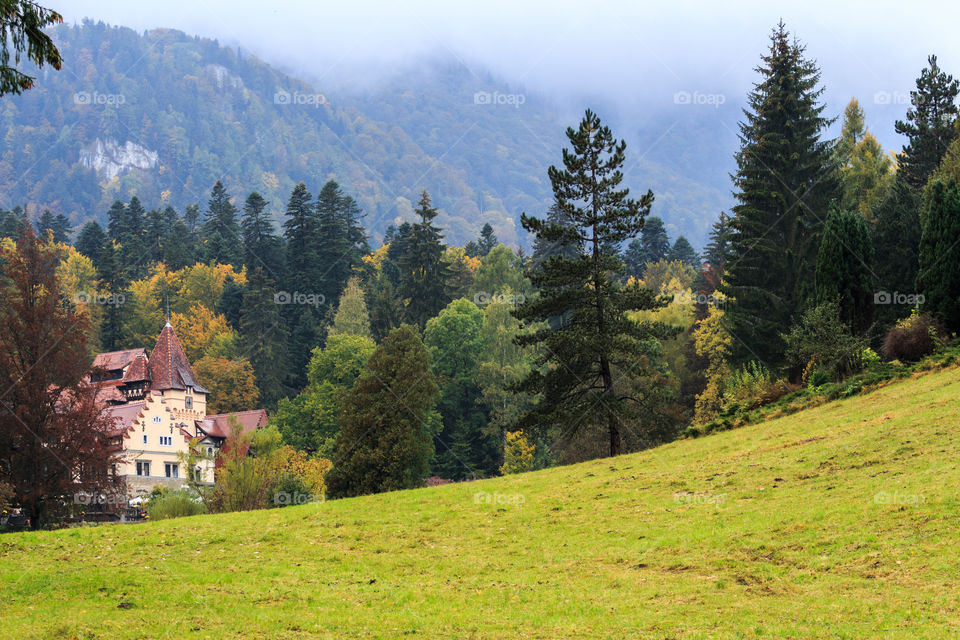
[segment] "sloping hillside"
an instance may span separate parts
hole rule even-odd
[[[960,371],[953,368],[762,424],[623,457],[493,480],[261,512],[0,537],[0,616],[5,637],[133,638],[138,637],[256,638],[371,637],[473,638],[960,638],[960,502],[956,493],[960,483]]]

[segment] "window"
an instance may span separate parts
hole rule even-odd
[[[172,446],[172,440],[173,440],[172,436],[162,436],[162,435],[159,437],[160,441],[160,445],[165,446]]]
[[[162,418],[160,416],[156,416],[153,418],[153,422],[157,424],[159,424],[162,422]]]
[[[202,482],[202,471],[201,467],[197,466],[192,471],[192,481],[198,483]]]
[[[214,454],[214,448],[211,446],[207,446],[206,451],[208,456],[212,457]]]
[[[143,444],[148,444],[148,436],[147,434],[143,434],[142,436],[142,440]]]
[[[179,478],[179,465],[175,463],[165,463],[165,473],[166,477],[171,478]]]
[[[136,476],[150,476],[150,461],[136,461]]]
[[[185,387],[185,395],[189,396],[193,394],[193,387],[189,385]]]

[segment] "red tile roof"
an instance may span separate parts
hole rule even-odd
[[[140,354],[131,363],[123,377],[123,384],[137,382],[150,381],[151,378],[147,358],[145,354]]]
[[[197,392],[208,393],[198,382],[180,342],[172,326],[168,322],[162,330],[155,347],[150,355],[148,367],[152,381],[151,388],[156,390],[177,389],[184,389],[188,386],[194,387]]]
[[[101,383],[97,385],[96,400],[97,404],[122,403],[127,402],[127,398],[119,390],[116,384],[105,383]]]
[[[104,369],[110,371],[114,371],[122,369],[126,367],[130,364],[139,356],[146,356],[145,348],[138,348],[119,351],[101,353],[96,355],[93,362],[92,367]]]
[[[104,409],[104,415],[113,420],[114,427],[110,435],[121,435],[133,428],[135,421],[140,417],[142,410],[145,408],[146,402],[136,402],[127,404],[111,406]]]
[[[264,426],[267,422],[268,417],[265,409],[259,409],[225,414],[210,414],[204,420],[197,423],[198,428],[209,436],[226,439],[230,434],[230,416],[235,417],[240,429],[241,434],[246,434]]]

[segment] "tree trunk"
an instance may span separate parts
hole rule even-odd
[[[614,408],[609,402],[604,401],[607,416],[610,450],[610,456],[615,456],[620,455],[622,448],[621,437],[618,425],[618,421],[616,412]],[[606,399],[612,399],[614,394],[614,390],[610,364],[606,357],[601,356],[600,363],[601,376],[604,388],[603,395]]]

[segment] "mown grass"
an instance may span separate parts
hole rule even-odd
[[[0,536],[0,636],[12,638],[422,638],[960,638],[960,435],[960,371],[951,368],[771,421],[631,455],[499,479],[260,512],[199,516],[151,523]]]

